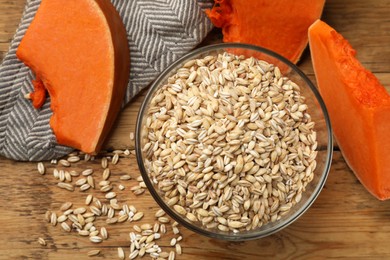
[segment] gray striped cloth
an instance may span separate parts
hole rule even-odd
[[[205,0],[111,0],[123,19],[128,35],[131,59],[130,79],[125,98],[124,103],[128,103],[140,90],[144,88],[163,70],[170,64],[192,49],[203,40],[212,27],[211,23],[205,15],[203,9],[212,5],[211,1]],[[9,50],[0,67],[0,155],[16,160],[33,161],[48,160],[61,157],[70,152],[71,148],[56,144],[56,139],[49,125],[49,120],[52,114],[50,107],[50,99],[48,99],[42,108],[38,110],[34,109],[30,101],[24,99],[24,95],[31,92],[33,88],[31,81],[34,77],[30,69],[17,59],[15,52],[25,32],[39,7],[40,1],[36,0],[28,0],[23,17],[12,42]]]

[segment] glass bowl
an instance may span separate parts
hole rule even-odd
[[[299,218],[314,202],[324,185],[330,168],[332,153],[332,133],[328,114],[321,96],[310,80],[298,67],[279,55],[266,49],[246,44],[215,44],[197,49],[181,58],[165,70],[152,84],[139,111],[136,128],[136,150],[137,160],[144,182],[153,197],[162,209],[181,225],[195,232],[209,237],[226,240],[239,241],[260,238],[281,230]],[[232,55],[246,61],[238,66]],[[299,86],[301,98],[295,95],[296,85]],[[308,130],[310,119],[314,124],[313,128]],[[216,57],[220,57],[220,61],[215,62]]]

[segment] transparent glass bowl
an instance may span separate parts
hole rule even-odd
[[[197,49],[186,55],[170,66],[154,81],[147,94],[139,111],[136,128],[136,152],[138,165],[145,183],[152,196],[162,209],[181,225],[193,231],[206,236],[219,239],[235,241],[239,241],[259,238],[267,236],[276,232],[286,227],[300,217],[312,204],[319,194],[325,183],[330,167],[333,149],[331,128],[328,114],[323,101],[319,93],[307,76],[296,66],[284,58],[277,54],[266,49],[251,45],[232,43],[234,44],[217,44]],[[274,222],[269,222],[259,228],[247,231],[234,232],[230,231],[221,231],[218,229],[208,229],[201,224],[203,223],[190,222],[175,211],[172,207],[168,206],[157,187],[150,178],[149,173],[144,164],[145,155],[141,148],[145,145],[145,133],[144,128],[145,124],[146,114],[149,108],[149,104],[157,89],[166,84],[169,77],[176,73],[178,69],[191,60],[219,54],[226,51],[231,52],[249,57],[253,56],[279,66],[284,75],[297,84],[301,88],[301,93],[306,99],[307,109],[316,125],[314,129],[317,133],[317,140],[318,144],[317,149],[318,153],[316,158],[317,164],[313,180],[306,186],[306,190],[302,195],[300,202],[293,206],[289,212],[278,220]]]

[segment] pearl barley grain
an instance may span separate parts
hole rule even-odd
[[[146,123],[143,127],[145,139],[142,150],[145,156],[145,167],[157,189],[171,208],[191,222],[200,221],[204,226],[217,228],[222,231],[238,232],[257,228],[269,222],[276,221],[293,207],[301,198],[306,186],[312,181],[316,164],[317,144],[314,125],[299,86],[283,75],[278,67],[261,60],[231,54],[225,53],[189,62],[156,91],[151,99],[149,108],[146,112]],[[262,219],[248,218],[257,214],[261,212]],[[133,192],[142,187],[133,187]],[[166,100],[176,100],[170,103]]]

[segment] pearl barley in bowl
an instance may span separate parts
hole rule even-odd
[[[161,74],[151,87],[139,112],[136,131],[136,147],[138,164],[144,180],[150,192],[159,205],[179,223],[191,230],[210,237],[228,240],[247,240],[267,236],[291,224],[311,206],[323,187],[330,167],[332,151],[332,134],[327,112],[319,93],[307,77],[293,64],[273,52],[255,46],[240,44],[219,44],[197,49],[180,59]]]

